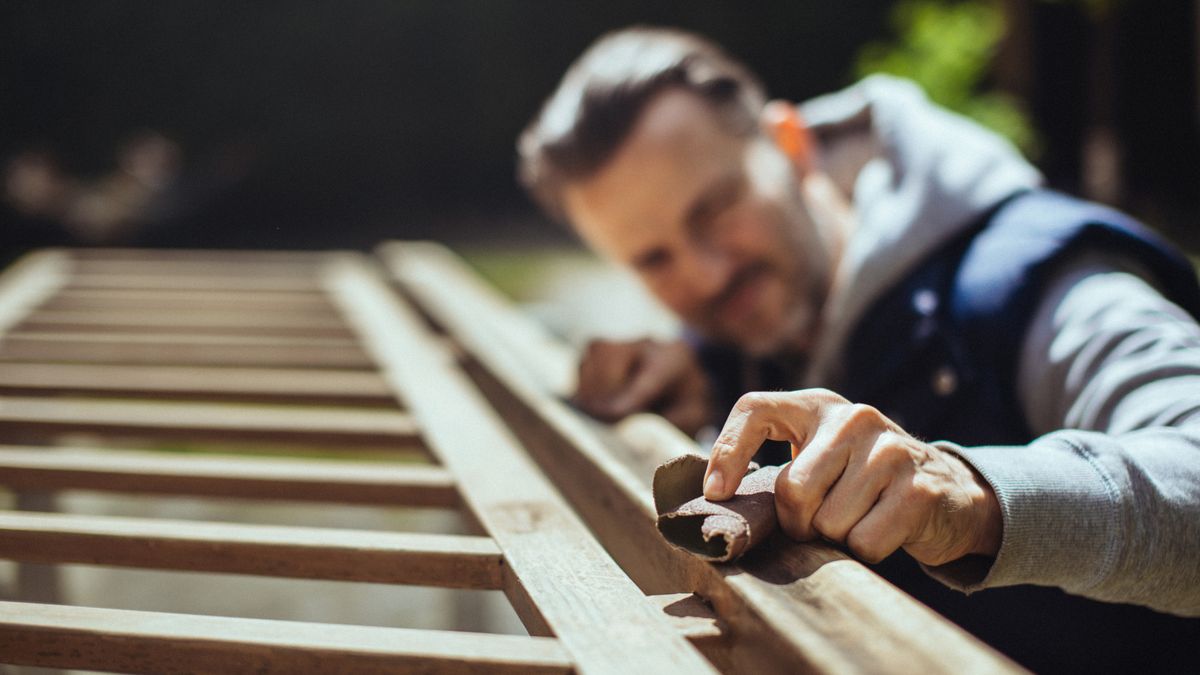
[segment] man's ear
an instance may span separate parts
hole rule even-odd
[[[790,159],[799,175],[807,174],[814,166],[814,147],[810,131],[793,103],[777,99],[769,102],[765,105],[760,117],[760,123],[763,129],[786,156]]]

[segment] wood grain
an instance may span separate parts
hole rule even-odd
[[[308,403],[334,405],[387,405],[394,408],[394,398],[383,379],[376,372],[335,369],[310,369],[150,366],[46,363],[42,362],[10,363],[0,364],[0,395],[110,396],[231,401]]]
[[[227,441],[253,440],[335,447],[340,445],[410,447],[418,443],[417,430],[410,416],[400,411],[309,407],[291,407],[239,404],[110,401],[67,398],[17,397],[0,397],[0,424],[6,425],[12,437],[32,436],[45,437],[71,432],[89,432],[141,438],[192,439]]]
[[[230,498],[287,500],[416,507],[458,508],[460,501],[451,475],[439,466],[384,462],[342,462],[326,460],[297,460],[219,455],[196,455],[138,451],[0,446],[0,486],[19,491],[81,490],[143,494],[179,495]]]
[[[411,672],[456,674],[485,672],[509,675],[572,672],[568,656],[556,640],[544,638],[218,617],[0,602],[0,661],[17,664],[137,673],[189,672],[214,674],[381,673]]]
[[[556,635],[582,672],[630,673],[715,672],[710,664],[686,641],[616,565],[527,456],[504,425],[437,341],[428,333],[413,310],[395,297],[381,279],[350,263],[332,270],[331,287],[396,390],[405,392],[411,412],[424,430],[430,449],[457,479],[466,503],[502,551],[520,591],[509,593],[519,614],[528,607],[526,597],[536,608],[536,616],[524,613],[528,628],[535,631],[544,624]]]
[[[332,580],[492,590],[501,589],[502,559],[496,545],[486,537],[414,533],[396,533],[358,530],[251,525],[159,519],[129,518],[0,511],[0,558],[22,562],[68,563]]]

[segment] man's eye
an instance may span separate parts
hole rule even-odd
[[[652,272],[663,268],[669,260],[669,254],[664,250],[659,249],[647,252],[636,257],[633,262],[634,267],[643,272]]]

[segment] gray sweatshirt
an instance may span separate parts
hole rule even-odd
[[[1087,253],[1062,265],[1048,285],[1023,341],[1018,374],[1019,398],[1029,425],[1040,437],[1026,446],[966,447],[940,442],[975,467],[994,489],[1002,508],[1003,538],[998,556],[988,564],[954,563],[926,571],[947,585],[965,591],[1017,584],[1045,585],[1104,601],[1133,603],[1185,616],[1200,616],[1200,326],[1146,283],[1135,267],[1121,259]],[[851,194],[857,221],[826,312],[825,327],[804,383],[837,389],[841,344],[869,304],[924,256],[1013,192],[1040,184],[1042,178],[1011,146],[979,126],[930,104],[914,85],[878,75],[838,93],[807,103],[802,109],[827,151],[827,169]]]

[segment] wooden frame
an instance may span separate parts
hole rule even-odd
[[[613,428],[590,421],[562,402],[574,363],[570,350],[518,314],[443,248],[393,243],[377,253],[390,275],[355,253],[56,250],[31,254],[0,276],[0,487],[17,493],[23,507],[45,507],[43,495],[69,490],[214,498],[303,500],[379,506],[458,509],[480,529],[477,536],[323,529],[22,511],[0,512],[0,557],[29,565],[66,563],[503,590],[531,637],[197,616],[0,601],[0,662],[127,672],[350,672],[602,672],[1009,671],[1016,667],[832,549],[779,542],[743,565],[711,566],[666,545],[652,528],[647,470],[691,446],[659,418],[635,418]],[[372,460],[163,453],[126,446],[164,441],[310,445],[328,454],[367,446],[385,451]],[[418,449],[430,464],[392,459],[387,451]]]

